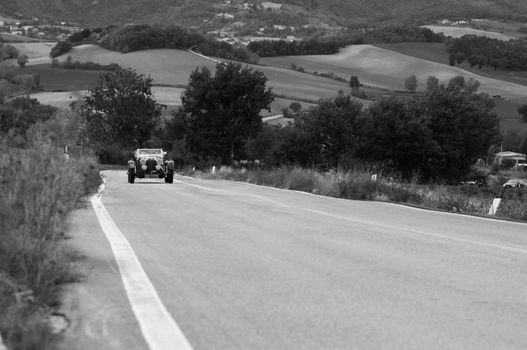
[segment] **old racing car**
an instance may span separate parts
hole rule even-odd
[[[173,183],[174,171],[174,161],[170,160],[165,160],[166,154],[162,149],[152,149],[140,148],[135,151],[132,159],[128,161],[128,183],[134,183],[136,177],[142,179],[147,178],[164,179],[166,183]]]

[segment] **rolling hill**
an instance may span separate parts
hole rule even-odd
[[[270,21],[275,21],[280,24],[289,24],[296,20],[300,22],[321,22],[333,25],[352,26],[370,26],[374,24],[389,24],[405,22],[417,22],[445,17],[500,18],[508,18],[523,19],[527,18],[527,7],[523,1],[507,0],[391,0],[388,7],[385,0],[284,0],[278,1],[284,5],[280,11],[271,16],[267,16]],[[203,26],[205,21],[226,10],[217,7],[225,2],[221,0],[148,0],[95,0],[91,1],[77,0],[0,0],[0,8],[4,14],[60,20],[74,21],[86,26],[103,26],[111,24],[124,24],[128,22],[174,24],[182,26]],[[243,20],[243,14],[239,13],[235,21]],[[256,0],[246,0],[253,5],[261,2]]]
[[[169,106],[175,106],[180,105],[180,97],[183,87],[187,85],[191,72],[197,68],[204,67],[214,70],[216,63],[183,50],[169,49],[160,49],[140,51],[123,54],[119,52],[109,50],[93,45],[79,45],[65,55],[58,57],[59,61],[64,61],[69,54],[74,61],[78,60],[84,62],[90,61],[102,64],[116,63],[123,67],[131,68],[142,74],[150,76],[153,80],[154,87],[153,92],[159,103]],[[264,72],[269,80],[268,84],[278,96],[271,106],[271,112],[266,112],[262,115],[278,114],[293,101],[301,102],[306,107],[318,99],[335,96],[339,90],[349,89],[346,83],[302,73],[279,67],[250,66]],[[82,98],[84,94],[83,88],[91,88],[96,80],[93,75],[98,72],[73,71],[52,69],[45,65],[41,65],[38,56],[27,65],[26,72],[40,73],[43,86],[47,91],[32,94],[32,97],[38,98],[40,102],[61,107],[65,107],[74,100]],[[358,99],[366,106],[372,102]],[[32,50],[38,55],[40,47],[36,47]],[[54,92],[50,90],[68,90]],[[60,82],[54,81],[55,76]]]
[[[195,69],[201,67],[207,67],[213,71],[216,63],[186,51],[173,49],[159,49],[140,51],[123,54],[115,51],[108,50],[92,45],[81,45],[64,55],[57,58],[61,61],[65,60],[67,56],[71,55],[73,60],[90,61],[102,64],[116,63],[123,67],[131,68],[142,74],[149,75],[153,80],[154,84],[165,85],[175,87],[180,87],[187,84],[191,72]],[[263,71],[269,80],[269,85],[273,88],[273,92],[279,95],[305,100],[315,101],[321,98],[335,96],[339,90],[347,88],[348,84],[320,77],[301,73],[279,67],[257,66],[251,67]]]

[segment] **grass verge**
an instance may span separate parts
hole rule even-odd
[[[450,186],[439,184],[420,184],[416,181],[403,182],[394,180],[390,177],[380,176],[373,180],[372,174],[362,169],[357,169],[346,172],[321,173],[311,169],[304,169],[296,167],[284,167],[268,170],[239,170],[228,167],[221,167],[215,174],[192,171],[185,171],[185,174],[203,178],[233,180],[286,189],[302,191],[331,197],[358,200],[373,200],[408,204],[429,209],[443,210],[474,215],[486,216],[491,206],[493,198],[501,196],[501,184],[497,183],[487,187],[467,186]],[[527,190],[518,190],[513,193],[505,194],[497,216],[505,218],[520,220],[527,220]]]
[[[70,261],[61,244],[65,237],[64,226],[67,215],[76,208],[84,197],[95,190],[100,182],[99,171],[94,160],[87,158],[65,160],[61,150],[45,140],[37,140],[25,149],[13,148],[0,143],[0,246],[0,334],[8,349],[50,349],[55,338],[45,320],[59,303],[61,285],[75,278],[69,270]]]

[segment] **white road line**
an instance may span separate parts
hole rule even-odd
[[[173,181],[177,183],[183,184],[184,185],[193,187],[209,191],[215,192],[219,192],[219,190],[211,188],[201,186],[188,183],[184,182],[174,179]]]
[[[338,215],[321,211],[311,209],[297,206],[291,206],[276,200],[270,199],[264,196],[251,194],[250,196],[262,200],[269,202],[281,207],[304,211],[310,213],[333,218],[351,222],[360,223],[385,228],[389,230],[396,230],[426,236],[468,244],[501,250],[524,255],[527,255],[527,249],[513,247],[505,245],[484,242],[463,238],[436,233],[421,231],[409,228],[386,225],[376,221],[367,220]],[[291,190],[259,185],[243,182],[234,181],[241,184],[280,191],[294,192],[306,195],[337,200],[350,201],[347,199],[328,197],[301,191]],[[410,210],[431,211],[427,209],[408,206],[395,203],[376,202],[380,204],[395,205],[401,208],[406,208]],[[487,220],[497,222],[498,220],[491,218],[472,216],[464,216],[464,217],[477,220]],[[459,215],[459,214],[437,211],[435,211],[436,214],[445,215]],[[214,191],[220,191],[182,182],[180,183]],[[508,224],[513,224],[525,226],[525,223],[501,221]],[[237,194],[233,192],[232,194]]]
[[[141,329],[144,338],[150,350],[192,350],[191,346],[182,332],[165,307],[129,243],[117,226],[104,206],[99,195],[92,197],[91,202],[100,224],[112,248],[130,304]]]
[[[242,181],[224,180],[215,180],[218,181],[222,181],[226,183],[231,182],[248,186],[256,187],[281,192],[290,192],[308,196],[313,196],[321,199],[325,199],[335,201],[343,201],[347,202],[352,201],[375,203],[379,205],[394,206],[399,208],[403,208],[407,210],[411,210],[434,213],[436,215],[455,217],[462,217],[473,220],[481,220],[510,225],[520,225],[527,228],[527,222],[522,222],[507,220],[503,218],[495,217],[487,217],[467,214],[457,213],[441,210],[437,210],[430,208],[420,207],[403,203],[393,202],[388,202],[369,200],[354,200],[350,199],[333,197],[297,190],[286,189],[264,185],[260,185]],[[178,176],[191,179],[196,179],[189,176],[179,175]]]
[[[445,240],[455,241],[462,243],[475,245],[490,248],[497,249],[520,254],[527,255],[527,249],[513,247],[499,244],[483,242],[474,240],[468,239],[436,233],[419,231],[414,229],[397,226],[387,225],[369,220],[356,219],[315,210],[306,208],[297,207],[293,209],[302,210],[311,213],[333,218],[351,222],[367,224],[370,225],[385,228],[389,230],[395,230],[412,233],[419,235],[428,236]]]

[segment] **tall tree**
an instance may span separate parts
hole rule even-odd
[[[346,95],[339,95],[333,99],[322,100],[319,105],[302,114],[301,116],[295,119],[294,127],[304,130],[311,136],[311,143],[318,146],[319,160],[324,163],[329,167],[338,167],[340,160],[343,156],[353,155],[358,149],[360,142],[360,124],[362,113],[362,105]]]
[[[439,149],[437,143],[433,140],[432,133],[425,119],[420,118],[419,113],[414,104],[406,104],[394,98],[377,102],[368,108],[367,142],[362,153],[362,158],[385,163],[391,168],[401,173],[404,177],[409,178],[417,173],[425,175],[430,173],[431,165],[437,157]]]
[[[143,147],[149,139],[161,116],[161,107],[152,96],[151,85],[152,79],[138,74],[132,69],[115,71],[101,75],[95,88],[89,91],[85,99],[89,137],[90,142],[94,142],[99,149],[116,143],[127,146]]]
[[[427,80],[427,91],[430,92],[434,90],[439,86],[439,79],[433,76],[429,76]]]
[[[253,137],[261,130],[262,124],[260,113],[262,109],[270,110],[270,104],[273,100],[271,89],[266,87],[267,79],[263,72],[254,70],[247,66],[243,67],[238,63],[218,63],[214,77],[208,68],[197,69],[191,73],[188,86],[181,98],[184,111],[188,113],[187,125],[189,126],[188,137],[191,149],[205,158],[220,158],[224,162],[232,162],[243,155],[244,145],[249,138]]]
[[[405,81],[405,89],[409,90],[407,91],[415,92],[417,88],[417,78],[415,74],[411,74]]]
[[[446,87],[442,85],[420,102],[419,113],[426,122],[431,131],[432,138],[440,147],[439,155],[433,162],[429,176],[451,180],[457,180],[467,172],[472,164],[479,158],[485,156],[491,144],[496,140],[499,133],[499,123],[496,114],[492,112],[494,103],[488,95],[476,92],[473,86],[468,87],[460,85],[454,79]]]
[[[360,87],[360,82],[357,76],[353,76],[353,74],[350,78],[349,85],[352,89],[356,89]]]

